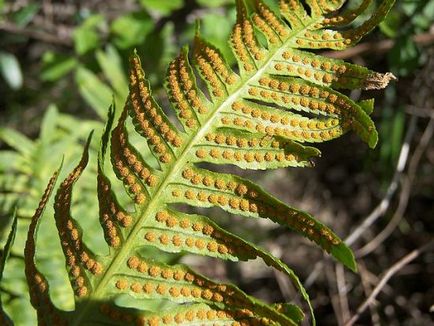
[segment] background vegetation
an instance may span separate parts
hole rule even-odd
[[[192,40],[195,19],[200,19],[204,37],[221,49],[229,63],[235,63],[226,42],[236,15],[233,0],[140,0],[116,1],[22,0],[10,1],[0,0],[0,239],[3,244],[9,232],[13,208],[18,205],[18,234],[0,289],[3,303],[18,325],[33,325],[35,316],[30,306],[24,276],[23,247],[26,228],[49,177],[64,156],[67,164],[62,171],[67,172],[77,163],[85,139],[92,128],[100,134],[112,96],[120,107],[127,95],[126,66],[128,56],[136,47],[156,94],[164,102],[163,78],[167,64],[180,48]],[[329,55],[346,59],[382,72],[392,71],[399,79],[384,91],[363,95],[377,98],[374,117],[380,132],[380,141],[376,150],[370,150],[352,135],[320,146],[324,156],[316,161],[316,169],[278,170],[264,177],[261,173],[246,172],[246,176],[257,179],[280,198],[310,212],[330,226],[351,244],[358,258],[360,274],[354,274],[333,263],[300,237],[291,237],[276,225],[263,222],[259,233],[256,222],[239,232],[251,231],[245,236],[266,247],[293,267],[305,282],[322,325],[342,323],[357,311],[392,265],[433,238],[434,194],[434,148],[431,140],[434,128],[434,0],[400,0],[380,28],[353,49]],[[400,267],[359,318],[360,324],[423,325],[433,322],[434,298],[434,253],[431,246],[414,253],[412,262]],[[246,291],[267,300],[298,300],[288,281],[251,263],[233,265],[187,256],[179,258],[212,277],[235,280]],[[63,259],[54,229],[54,220],[50,218],[44,224],[38,241],[49,250],[38,252],[38,262],[52,284],[53,299],[61,308],[69,308],[72,303],[63,266]],[[91,165],[78,185],[80,196],[73,207],[76,217],[85,212],[97,212],[95,197],[90,195],[94,190],[95,161],[98,139],[97,134],[91,147]],[[87,241],[98,249],[101,230],[90,221],[80,221],[84,227],[95,230]],[[348,95],[357,99],[361,95],[356,91]]]

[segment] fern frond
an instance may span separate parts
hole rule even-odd
[[[37,313],[38,324],[59,325],[65,325],[67,324],[64,318],[63,313],[56,308],[50,299],[48,282],[44,275],[39,271],[35,264],[36,242],[37,229],[39,225],[39,221],[44,211],[55,185],[60,169],[60,167],[50,179],[36,211],[29,226],[28,234],[25,249],[25,272],[30,294],[31,302]]]
[[[16,236],[17,228],[17,222],[16,209],[12,219],[13,220],[10,233],[9,234],[5,245],[2,252],[0,259],[0,283],[3,278],[3,273],[5,268],[6,262],[8,259]],[[11,318],[8,315],[3,308],[3,303],[0,295],[0,325],[11,326],[13,325]]]
[[[165,263],[157,256],[148,254],[152,248],[168,254],[184,252],[233,261],[261,258],[267,265],[284,273],[291,279],[311,308],[308,296],[294,272],[283,262],[252,243],[222,228],[217,218],[181,211],[179,204],[199,208],[215,207],[219,210],[253,219],[264,218],[291,229],[314,242],[349,268],[357,269],[352,252],[339,237],[309,214],[283,203],[251,181],[233,174],[211,171],[205,163],[234,165],[243,169],[273,169],[285,167],[308,167],[320,153],[316,148],[302,144],[328,141],[353,130],[371,147],[375,146],[378,136],[371,118],[373,100],[355,102],[338,90],[384,88],[393,77],[389,74],[380,74],[356,65],[310,53],[307,49],[344,49],[352,45],[379,23],[393,4],[393,0],[385,0],[370,19],[353,28],[348,26],[371,2],[363,1],[359,7],[350,11],[339,11],[345,1],[325,0],[309,0],[310,13],[296,0],[280,0],[281,15],[276,14],[262,2],[238,0],[237,5],[237,21],[232,33],[230,43],[238,63],[238,73],[226,63],[219,50],[202,38],[198,26],[191,54],[185,47],[169,66],[165,85],[172,108],[182,126],[179,130],[155,100],[136,53],[130,59],[130,92],[124,108],[114,127],[114,106],[110,110],[98,161],[98,181],[99,218],[110,252],[108,256],[100,257],[91,252],[82,239],[83,231],[71,215],[72,188],[88,162],[87,144],[81,161],[60,186],[55,199],[55,218],[71,282],[76,298],[76,310],[68,315],[69,324],[146,325],[174,324],[291,325],[300,323],[304,315],[298,307],[288,304],[266,304],[245,293],[233,285],[213,281],[183,265]],[[34,306],[42,312],[56,310],[46,297],[48,285],[43,277],[38,281],[29,276],[29,282],[37,298],[42,297]],[[158,162],[157,167],[143,159],[137,145],[130,143],[128,125],[132,122],[135,132],[141,135]],[[109,144],[112,169],[131,199],[126,205],[120,202],[104,165]],[[26,253],[28,268],[39,276],[33,261],[35,228],[40,214],[36,214],[31,227]],[[123,305],[117,301],[123,297],[133,298],[142,304],[140,308]],[[150,302],[165,304],[159,311],[153,311]],[[43,284],[44,291],[38,290],[37,284]],[[40,318],[54,318],[49,314]],[[40,205],[45,205],[47,194]]]

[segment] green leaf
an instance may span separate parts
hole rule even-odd
[[[161,71],[165,71],[168,64],[177,53],[177,48],[173,41],[175,37],[174,32],[174,25],[172,22],[168,22],[160,32],[155,30],[147,36],[145,42],[138,50],[142,55],[144,59],[143,61],[149,74],[149,78],[151,82],[157,84],[161,83],[160,77]]]
[[[197,0],[197,3],[203,7],[209,7],[211,8],[218,7],[229,4],[233,4],[233,1],[229,0]]]
[[[390,66],[394,74],[398,76],[407,76],[419,67],[421,60],[420,52],[417,46],[412,39],[410,35],[407,35],[398,39],[397,39],[394,46],[388,54],[388,59],[390,63]]]
[[[122,100],[126,98],[128,94],[128,83],[125,77],[125,73],[123,68],[122,61],[115,47],[108,45],[105,52],[98,50],[96,54],[97,61],[105,75],[115,91],[117,96]]]
[[[4,150],[3,149],[0,153],[0,172],[4,172],[10,169],[11,169],[15,168],[13,166],[15,162],[15,164],[21,159],[20,154],[14,151]]]
[[[74,30],[73,35],[75,50],[77,53],[81,55],[86,53],[93,49],[100,47],[100,37],[97,28],[101,26],[104,22],[104,19],[102,15],[92,15],[85,20],[81,25]]]
[[[25,27],[28,23],[30,23],[41,7],[40,4],[34,3],[28,3],[17,11],[12,14],[12,19],[17,25],[21,27]]]
[[[111,103],[112,92],[109,87],[104,84],[93,72],[81,66],[79,66],[76,71],[75,78],[81,95],[98,115],[99,117],[103,118],[106,116],[106,112]]]
[[[41,76],[42,81],[56,81],[70,72],[76,67],[78,63],[76,59],[72,57],[63,55],[49,51],[44,53],[42,60],[43,62],[43,66]]]
[[[180,8],[184,5],[184,1],[182,0],[161,1],[157,0],[140,0],[140,4],[147,10],[160,12],[162,14],[166,14],[170,13],[170,12]]]
[[[93,49],[98,48],[100,44],[99,43],[99,37],[97,33],[93,30],[86,28],[79,28],[75,30],[73,35],[75,44],[75,51],[79,54],[81,55],[86,53]]]
[[[429,0],[423,10],[423,14],[429,19],[432,21],[434,18],[434,1],[430,0],[430,2]]]
[[[41,142],[46,143],[50,142],[54,137],[59,116],[58,110],[56,106],[52,104],[47,109],[41,122],[40,137]]]
[[[342,263],[348,268],[355,272],[357,271],[357,267],[354,255],[351,249],[347,247],[344,243],[342,243],[336,246],[335,246],[331,249],[331,253],[336,259]]]
[[[10,88],[16,90],[21,88],[23,83],[23,77],[19,62],[16,57],[12,54],[6,52],[0,51],[0,72],[4,79],[6,81]]]
[[[35,146],[32,140],[28,138],[24,135],[12,129],[8,128],[0,128],[0,140],[1,140],[10,146],[24,155],[30,157]]]
[[[402,24],[402,17],[396,12],[391,12],[386,18],[379,26],[381,31],[388,37],[390,38],[394,38],[397,36],[397,32],[399,29],[400,24]]]
[[[427,1],[414,3],[414,6],[409,8],[403,4],[403,8],[407,9],[406,12],[408,16],[412,23],[412,25],[408,26],[407,29],[411,28],[413,33],[414,33],[413,29],[416,29],[416,33],[423,31],[429,30],[429,29],[432,24],[434,17],[434,1],[429,0]]]
[[[140,12],[122,16],[113,21],[110,28],[111,32],[113,35],[113,42],[120,48],[128,48],[137,45],[141,44],[145,39],[148,34],[152,31],[153,27],[153,23],[150,16],[144,12]]]

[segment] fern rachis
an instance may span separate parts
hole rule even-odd
[[[281,1],[281,18],[259,1],[246,7],[243,0],[237,3],[238,17],[230,40],[238,62],[239,75],[230,68],[216,49],[196,35],[191,64],[187,48],[183,50],[168,68],[167,87],[171,103],[184,130],[177,129],[153,98],[136,53],[131,57],[130,94],[116,126],[112,128],[115,113],[112,107],[103,137],[98,166],[98,192],[100,221],[111,253],[106,257],[97,257],[85,245],[79,225],[70,215],[72,188],[88,162],[87,145],[81,161],[59,188],[55,200],[55,218],[76,300],[76,311],[64,312],[56,309],[48,298],[48,283],[35,265],[35,236],[38,220],[53,188],[56,177],[52,179],[31,224],[26,249],[26,273],[40,324],[70,324],[147,325],[170,324],[221,323],[293,325],[301,321],[303,313],[297,307],[286,304],[266,304],[244,293],[233,285],[216,283],[181,265],[167,265],[152,257],[141,257],[139,250],[144,247],[154,247],[169,253],[182,251],[236,261],[260,257],[268,265],[287,274],[308,302],[308,297],[294,273],[284,263],[261,249],[221,228],[207,216],[180,212],[175,204],[185,204],[195,207],[214,207],[249,218],[266,218],[289,227],[315,242],[347,266],[355,270],[355,263],[351,252],[335,234],[308,214],[286,205],[250,181],[235,175],[210,171],[196,163],[233,164],[245,169],[266,169],[293,166],[311,166],[311,158],[319,155],[319,150],[301,144],[331,140],[351,129],[372,147],[377,143],[377,133],[369,116],[373,108],[373,100],[356,102],[334,89],[375,88],[385,87],[391,78],[390,74],[379,74],[355,65],[309,53],[303,49],[342,49],[352,45],[379,23],[394,2],[385,0],[373,16],[358,27],[339,31],[333,29],[349,23],[371,2],[366,0],[357,9],[338,13],[343,1],[307,1],[311,11],[310,17],[298,0]],[[134,211],[124,209],[117,200],[109,178],[105,175],[104,160],[109,143],[113,170],[126,189],[135,207]],[[159,168],[150,166],[128,140],[129,115],[136,132],[145,138],[151,151],[159,162]],[[167,309],[156,312],[147,307],[128,308],[114,302],[122,294],[146,303],[151,299],[170,303]],[[193,69],[197,70],[208,90],[207,97],[197,85]],[[260,32],[266,44],[257,39]]]

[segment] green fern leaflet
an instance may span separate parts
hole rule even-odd
[[[39,218],[54,186],[56,176],[52,179],[31,224],[26,249],[26,272],[32,299],[40,325],[292,325],[300,323],[304,316],[301,308],[288,304],[267,304],[245,293],[235,286],[213,281],[183,265],[163,263],[157,255],[142,255],[144,247],[169,253],[184,252],[233,261],[261,258],[267,265],[287,274],[308,304],[309,298],[297,277],[287,265],[266,251],[218,226],[217,218],[183,212],[179,207],[215,208],[250,219],[265,218],[289,228],[314,242],[350,269],[355,270],[356,266],[351,250],[328,228],[308,214],[278,200],[254,183],[233,174],[210,171],[210,164],[229,164],[245,169],[263,170],[290,167],[308,167],[321,152],[307,144],[332,140],[352,130],[372,148],[377,144],[377,132],[369,115],[373,109],[373,99],[357,102],[341,93],[339,89],[376,89],[385,87],[393,75],[380,74],[350,63],[318,55],[307,51],[326,49],[342,50],[352,46],[379,23],[391,8],[393,0],[384,0],[371,17],[356,27],[349,26],[371,3],[365,0],[354,10],[342,9],[344,0],[307,0],[303,5],[297,0],[281,0],[279,16],[261,2],[238,0],[237,5],[237,21],[229,40],[238,63],[236,72],[226,64],[220,52],[200,36],[198,27],[191,52],[186,48],[169,64],[166,82],[169,100],[182,128],[169,119],[153,97],[137,54],[130,58],[129,95],[123,110],[115,122],[115,108],[111,108],[99,155],[98,180],[99,220],[111,253],[103,258],[91,252],[83,239],[83,231],[71,215],[72,189],[88,162],[87,145],[80,163],[61,184],[55,197],[55,218],[70,280],[75,296],[75,311],[60,311],[50,300],[47,280],[35,265],[35,237]],[[104,165],[106,155],[110,157],[113,170],[131,199],[130,205],[120,205],[119,194],[112,190],[113,181],[108,176],[108,167]],[[159,163],[155,166],[144,160],[136,145],[128,142],[132,132],[140,134]],[[122,305],[118,299],[125,296],[137,300],[137,307]],[[150,302],[163,302],[165,309],[154,309]],[[127,132],[130,123],[135,131]]]

